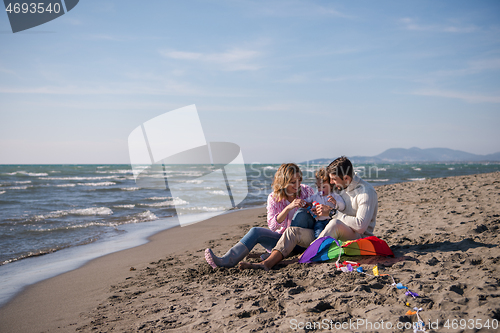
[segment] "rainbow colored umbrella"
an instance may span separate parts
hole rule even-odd
[[[340,255],[357,256],[371,255],[386,256],[395,256],[386,242],[374,236],[371,236],[361,239],[343,242],[328,236],[316,239],[306,250],[299,261],[301,263],[308,263],[313,262],[326,261],[339,258]]]

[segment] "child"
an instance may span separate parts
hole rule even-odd
[[[331,218],[328,216],[316,216],[314,206],[317,204],[327,205],[335,209],[342,211],[345,209],[345,202],[339,194],[333,191],[334,187],[330,183],[330,178],[325,168],[320,168],[315,174],[318,191],[314,194],[304,199],[307,203],[306,207],[307,213],[305,209],[299,209],[294,217],[294,221],[292,221],[292,226],[299,226],[312,228],[314,231],[314,237],[317,238],[329,222]]]

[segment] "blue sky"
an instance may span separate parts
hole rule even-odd
[[[288,1],[90,1],[82,0],[73,10],[57,19],[26,31],[12,34],[6,12],[0,15],[0,163],[129,163],[127,139],[132,130],[149,119],[184,106],[196,104],[207,141],[228,141],[240,145],[245,162],[278,163],[344,155],[375,155],[394,147],[443,147],[481,154],[500,152],[500,1]]]

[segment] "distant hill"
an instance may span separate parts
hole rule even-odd
[[[500,152],[486,155],[480,155],[469,153],[462,151],[445,148],[434,148],[422,149],[415,147],[407,149],[401,148],[391,148],[376,156],[353,156],[348,158],[354,163],[381,163],[416,162],[485,162],[489,161],[500,162]],[[333,158],[319,158],[321,159],[310,160],[309,163],[322,164],[330,163]]]

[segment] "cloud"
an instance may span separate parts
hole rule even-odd
[[[461,76],[472,75],[480,73],[487,71],[496,71],[500,70],[500,58],[489,58],[491,59],[486,59],[471,61],[463,68],[447,70],[441,70],[434,72],[425,74],[420,81],[424,82],[429,81],[434,81],[438,79],[448,78],[446,77]]]
[[[412,95],[429,96],[449,98],[455,99],[459,99],[465,101],[469,103],[500,103],[500,94],[498,94],[493,96],[489,95],[484,95],[467,93],[455,91],[444,90],[426,89],[418,90],[411,93]]]
[[[167,58],[188,61],[195,61],[210,65],[213,65],[222,70],[229,71],[253,71],[261,69],[263,67],[256,63],[257,58],[261,57],[262,53],[258,51],[247,49],[237,48],[233,48],[224,52],[218,53],[202,53],[172,50],[160,51],[160,54]]]
[[[469,33],[474,32],[480,29],[476,26],[472,25],[466,26],[444,25],[424,25],[417,23],[416,19],[408,18],[403,18],[398,21],[406,30],[417,31],[441,32],[456,33]]]
[[[91,83],[79,85],[70,84],[54,85],[49,85],[26,87],[12,87],[0,86],[0,93],[11,94],[35,94],[58,95],[207,95],[207,93],[197,88],[189,86],[188,84],[172,81],[166,81],[161,84],[157,84],[151,86],[140,84],[121,84],[117,83],[99,84],[93,84]]]

